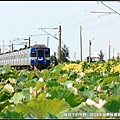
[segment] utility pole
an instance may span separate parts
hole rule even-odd
[[[60,28],[37,28],[40,29],[49,35],[53,37],[58,40],[59,43],[58,48],[58,60],[60,64],[61,60],[61,26],[58,27]],[[58,34],[59,32],[59,38],[58,38],[54,36],[48,32],[43,29],[59,29]]]
[[[47,47],[49,47],[49,36],[47,36]]]
[[[89,40],[89,64],[91,61],[91,45],[92,45],[91,41],[95,39],[94,37],[92,40]]]
[[[89,40],[89,64],[91,61],[91,40]]]
[[[14,50],[13,43],[12,45],[12,52]]]
[[[110,40],[109,42],[109,60],[110,58]]]
[[[31,43],[30,42],[30,37],[28,38],[29,42],[29,48]]]
[[[80,25],[80,59],[82,63],[82,27]]]
[[[114,58],[114,53],[115,51],[113,47],[113,49],[113,60]]]
[[[31,41],[30,38],[30,36],[28,39],[24,39],[24,40],[28,40],[29,41],[29,48],[31,43],[30,42]]]
[[[59,40],[58,53],[58,60],[60,64],[61,60],[61,26],[59,26],[59,39],[57,40]]]

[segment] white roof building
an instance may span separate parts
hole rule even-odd
[[[114,55],[114,59],[115,58],[119,57],[120,59],[120,52],[116,52]]]

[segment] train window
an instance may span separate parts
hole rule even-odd
[[[50,53],[47,51],[45,51],[45,57],[50,57]]]
[[[31,54],[31,57],[36,57],[36,52],[34,50]]]
[[[43,50],[38,50],[38,57],[42,57]]]

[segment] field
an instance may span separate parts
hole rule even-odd
[[[110,60],[106,62],[93,62],[95,63],[80,62],[79,64],[75,63],[62,63],[49,69],[45,69],[40,72],[37,68],[33,71],[23,70],[17,70],[13,69],[10,65],[6,65],[0,68],[0,118],[15,118],[26,119],[30,118],[31,119],[40,118],[44,119],[49,118],[47,119],[74,118],[86,118],[84,119],[91,118],[111,118],[120,119],[120,62],[116,60]]]

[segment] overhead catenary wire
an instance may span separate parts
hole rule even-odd
[[[97,5],[99,3],[95,4],[91,6],[88,8],[87,8],[81,12],[76,14],[77,15],[74,15],[62,21],[58,22],[56,24],[49,26],[51,27],[55,25],[57,25],[67,21],[72,19],[77,16],[80,15],[90,9]]]
[[[89,27],[83,27],[83,30],[88,30],[95,29],[93,30],[98,29],[105,27],[114,23],[118,21],[119,19],[120,21],[120,18],[118,17],[109,22],[108,21],[104,24],[98,25],[99,26]]]
[[[120,13],[119,13],[110,7],[103,3],[103,0],[101,3],[105,6],[113,11],[119,15],[120,15]]]

